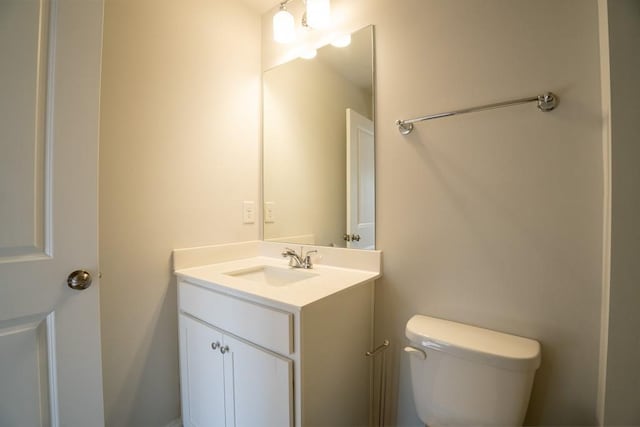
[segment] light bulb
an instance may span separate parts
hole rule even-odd
[[[341,48],[349,46],[351,42],[351,35],[349,34],[336,36],[330,44],[336,47]]]
[[[278,43],[292,43],[295,39],[295,24],[293,15],[282,6],[281,9],[273,16],[273,34],[274,40]]]
[[[306,5],[307,23],[310,27],[318,29],[327,27],[330,23],[330,0],[307,0]]]

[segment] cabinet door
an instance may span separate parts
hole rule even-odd
[[[218,347],[223,343],[223,336],[220,332],[180,313],[179,319],[180,327],[180,373],[183,423],[184,427],[224,427],[226,423],[225,409],[224,370],[223,356]]]
[[[250,344],[225,335],[225,345],[229,350],[225,355],[225,364],[227,396],[232,397],[234,403],[235,423],[235,427],[286,427],[292,425],[293,415],[293,384],[292,361]]]

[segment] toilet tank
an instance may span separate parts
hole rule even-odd
[[[534,340],[428,316],[416,315],[409,320],[406,327],[406,335],[411,344],[404,349],[411,354],[410,361],[411,380],[414,399],[419,418],[430,427],[453,426],[521,426],[525,416],[535,373],[540,364],[540,344]]]

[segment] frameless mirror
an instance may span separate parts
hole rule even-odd
[[[272,241],[368,249],[375,249],[375,190],[373,64],[374,45],[373,26],[368,26],[352,34],[350,44],[345,47],[326,46],[319,49],[314,59],[296,59],[266,71],[263,77],[263,150],[264,240]]]

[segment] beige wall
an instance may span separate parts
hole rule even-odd
[[[411,314],[422,313],[536,338],[543,345],[543,362],[536,379],[526,423],[544,425],[586,425],[595,424],[601,289],[603,177],[597,6],[595,0],[528,1],[499,0],[481,1],[405,0],[400,2],[353,0],[333,0],[332,4],[340,29],[356,29],[368,24],[376,24],[377,83],[376,87],[377,247],[384,252],[384,277],[377,283],[376,320],[378,338],[389,337],[394,343],[392,369],[399,373],[397,418],[400,425],[419,425],[410,395],[407,357],[399,352],[404,344],[403,328]],[[419,124],[412,136],[401,137],[393,124],[394,120],[535,94],[550,89],[560,94],[560,107],[550,114],[538,113],[532,104]],[[270,67],[287,57],[287,52],[270,42],[269,14],[263,16],[263,68]]]
[[[314,234],[316,244],[327,245],[331,243],[344,248],[345,243],[342,237],[346,229],[346,107],[370,116],[371,95],[348,80],[329,66],[316,60],[299,59],[265,72],[264,94],[264,197],[266,202],[275,202],[276,222],[264,224],[264,239],[270,239],[309,234]]]
[[[640,85],[638,79],[640,68],[640,2],[636,0],[609,0],[608,5],[611,88],[611,123],[612,211],[610,305],[604,425],[640,425],[640,409],[638,399],[640,388],[640,371],[637,366],[640,356],[640,342],[638,338],[640,287],[640,266],[637,261],[640,250],[640,228],[637,223],[640,216],[640,169],[638,165],[640,158],[640,147],[638,143],[640,108]]]
[[[260,19],[237,1],[185,0],[107,0],[105,10],[100,161],[100,240],[103,366],[106,421],[107,426],[163,426],[179,416],[179,407],[176,290],[170,267],[171,249],[226,242],[253,240],[259,237],[258,224],[242,225],[242,200],[259,201],[260,45]]]

